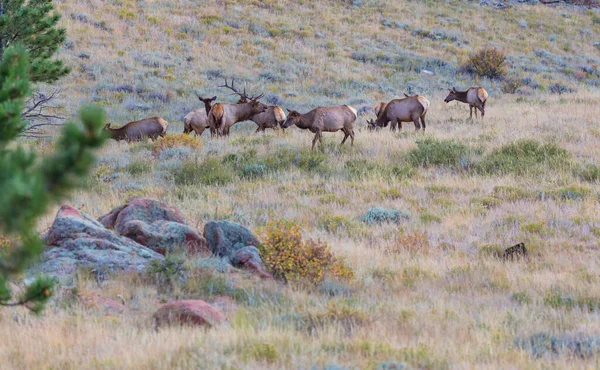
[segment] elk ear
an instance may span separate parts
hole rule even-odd
[[[217,96],[214,96],[209,100],[214,101],[217,99]]]
[[[453,86],[451,91],[453,92],[456,92],[455,86],[454,88]]]
[[[409,96],[409,95],[405,93],[404,94],[404,95],[407,99]]]

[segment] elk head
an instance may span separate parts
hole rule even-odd
[[[367,129],[370,131],[374,131],[379,129],[380,128],[373,119],[369,119],[368,121],[367,119],[367,125],[368,123]]]
[[[204,103],[205,104],[209,104],[213,102],[217,99],[217,96],[213,96],[212,98],[204,98],[199,95],[197,95],[198,99]]]
[[[447,97],[443,100],[447,103],[448,103],[456,99],[457,98],[456,93],[456,89],[453,87],[449,89],[449,93]]]
[[[285,108],[288,112],[287,119],[281,124],[281,128],[284,129],[296,124],[300,119],[301,114],[299,112]]]
[[[240,92],[235,88],[234,83],[234,79],[232,77],[231,86],[227,84],[227,78],[225,78],[225,84],[217,87],[222,87],[227,88],[233,91],[233,93],[239,95],[240,98],[237,104],[249,104],[252,114],[258,114],[263,112],[267,110],[268,106],[264,104],[259,101],[264,95],[264,93],[257,96],[248,96],[246,92],[246,88],[244,86],[244,91]]]

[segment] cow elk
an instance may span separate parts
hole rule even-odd
[[[402,128],[402,122],[414,122],[415,126],[415,130],[421,129],[421,123],[424,131],[426,127],[425,117],[429,107],[430,103],[424,96],[419,95],[409,96],[405,94],[405,98],[391,100],[380,113],[375,121],[371,119],[368,123],[370,129],[374,129],[387,126],[391,121],[391,130],[395,131],[397,123],[400,129]]]
[[[187,114],[184,118],[184,129],[183,133],[188,134],[194,131],[195,135],[201,136],[206,128],[209,127],[207,114],[211,109],[211,103],[215,101],[217,98],[216,96],[211,98],[203,98],[198,95],[199,100],[203,102],[206,108],[197,109]]]
[[[322,132],[332,132],[343,131],[344,137],[341,143],[343,145],[349,136],[351,139],[351,146],[354,142],[354,135],[353,125],[357,117],[357,110],[347,104],[342,106],[324,107],[318,107],[304,114],[288,109],[288,117],[281,127],[284,129],[292,125],[296,125],[299,129],[307,129],[316,134],[312,143],[312,151],[318,139],[322,145]]]
[[[234,85],[234,80],[233,78],[230,87],[227,83],[227,79],[225,79],[225,85],[218,86],[230,89],[242,98],[246,99],[246,103],[237,104],[225,103],[217,103],[212,108],[208,118],[211,131],[215,130],[218,135],[229,135],[229,132],[232,126],[236,123],[247,120],[256,115],[264,112],[269,108],[258,100],[263,97],[263,93],[257,96],[248,96],[245,91],[242,93],[237,90]]]
[[[158,116],[128,123],[122,127],[114,129],[110,128],[110,122],[105,126],[105,130],[109,135],[112,138],[118,141],[123,140],[129,142],[136,141],[140,141],[145,138],[149,138],[153,140],[157,139],[159,137],[164,137],[166,134],[168,122]]]
[[[473,114],[473,110],[475,110],[475,116],[477,119],[477,109],[481,110],[482,120],[485,115],[485,107],[488,97],[488,93],[484,88],[480,87],[472,87],[465,91],[457,91],[453,86],[449,91],[448,95],[444,101],[448,103],[454,100],[465,103],[469,104],[470,110],[470,119],[472,119]]]
[[[267,106],[267,110],[261,113],[253,115],[249,119],[258,125],[257,129],[254,133],[262,132],[264,133],[267,128],[270,128],[276,130],[285,122],[286,118],[285,113],[281,107],[277,106]],[[246,97],[241,97],[237,103],[240,104],[247,103],[248,101]]]

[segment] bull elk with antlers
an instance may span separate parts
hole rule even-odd
[[[341,143],[343,145],[349,136],[351,139],[351,145],[353,145],[354,139],[354,135],[353,125],[357,117],[357,110],[347,104],[342,106],[324,107],[318,107],[305,114],[302,114],[296,111],[288,109],[288,118],[281,127],[284,129],[292,125],[296,125],[299,129],[307,129],[316,134],[312,143],[312,151],[318,139],[322,145],[322,132],[332,132],[343,131],[344,137]]]
[[[449,89],[449,93],[444,102],[448,103],[454,100],[469,104],[470,110],[470,119],[472,119],[473,114],[473,110],[475,110],[475,116],[477,119],[477,109],[481,110],[482,120],[485,114],[485,107],[488,97],[488,93],[484,88],[480,87],[472,87],[465,91],[458,91],[453,87]]]
[[[212,134],[213,130],[219,135],[228,135],[231,127],[236,123],[247,120],[256,115],[264,112],[269,108],[258,100],[264,96],[264,93],[257,96],[248,96],[245,91],[243,93],[238,91],[234,85],[234,80],[233,78],[230,87],[227,83],[227,79],[225,79],[225,84],[218,86],[228,88],[247,102],[238,104],[224,103],[218,103],[213,106],[208,116],[209,125],[211,129]]]
[[[405,98],[401,99],[395,99],[389,102],[380,113],[375,122],[371,119],[368,123],[371,129],[382,127],[386,127],[391,122],[391,129],[395,131],[395,125],[398,124],[400,129],[402,128],[402,122],[414,122],[415,126],[415,130],[421,129],[421,123],[424,131],[426,127],[425,117],[429,107],[430,103],[424,96],[419,95],[409,96],[405,94]]]
[[[114,129],[110,128],[110,123],[107,124],[104,129],[108,133],[110,137],[118,141],[123,140],[128,142],[135,141],[140,141],[145,138],[149,138],[153,140],[157,139],[159,137],[164,137],[166,134],[168,122],[158,116],[128,123],[122,127]]]
[[[198,95],[199,100],[203,102],[206,108],[197,109],[187,114],[184,118],[184,129],[183,133],[188,134],[194,131],[196,135],[201,136],[206,128],[210,127],[209,126],[207,113],[211,111],[211,103],[215,101],[218,98],[215,96],[211,98],[204,98]]]

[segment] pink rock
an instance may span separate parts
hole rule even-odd
[[[108,228],[113,228],[116,232],[141,244],[159,253],[164,254],[172,247],[183,247],[191,254],[208,253],[205,238],[194,228],[188,225],[179,210],[163,202],[146,198],[134,197],[129,200],[126,205],[116,207],[106,215],[100,217],[98,221]]]
[[[225,321],[226,320],[223,314],[213,306],[201,300],[181,300],[179,301],[169,302],[161,307],[154,313],[153,318],[155,328],[166,325],[181,325],[188,326],[213,327]]]

